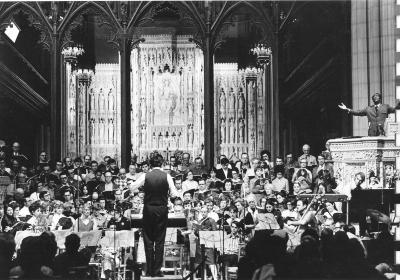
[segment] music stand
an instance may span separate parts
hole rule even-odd
[[[74,233],[80,237],[81,248],[88,247],[96,247],[98,244],[101,238],[102,231],[100,230],[91,230],[93,231],[77,232],[72,232]]]
[[[135,238],[135,234],[136,230],[123,230],[119,231],[107,230],[109,231],[105,231],[105,236],[101,238],[100,242],[98,243],[103,247],[104,247],[115,248],[113,249],[119,248],[134,247]]]
[[[64,250],[65,248],[65,241],[66,237],[72,233],[73,232],[69,229],[67,230],[59,230],[51,231],[54,233],[57,244],[57,246],[60,250]]]
[[[221,253],[221,249],[223,249],[223,231],[217,230],[219,231],[199,231],[199,237],[200,245],[204,245],[205,248],[211,248],[219,250]],[[203,271],[203,276],[206,277],[206,267],[204,264],[203,268],[204,272]]]
[[[173,244],[177,243],[177,228],[167,228],[166,231],[165,244]]]

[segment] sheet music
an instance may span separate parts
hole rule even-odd
[[[101,230],[94,230],[96,231],[77,232],[73,232],[76,234],[80,237],[81,241],[80,240],[81,246],[81,247],[85,247],[90,246],[90,247],[95,246],[97,246],[100,240],[101,236]]]
[[[16,250],[20,249],[21,244],[24,238],[31,236],[39,236],[41,233],[30,231],[26,230],[28,231],[17,231],[14,239],[15,241],[16,246]]]
[[[272,229],[280,229],[280,227],[275,217],[272,213],[258,213],[257,215],[258,223],[255,228],[255,230]]]
[[[199,231],[200,244],[204,244],[206,248],[214,248],[220,251],[222,250],[223,235],[223,231]]]
[[[105,236],[100,240],[99,244],[103,247],[113,248],[114,246],[117,248],[124,247],[122,248],[130,247],[134,247],[135,238],[135,234],[136,230],[128,230],[116,231],[108,230],[110,231],[105,231]]]
[[[60,249],[65,249],[65,241],[66,237],[72,233],[74,233],[69,229],[67,230],[59,230],[51,231],[54,233],[57,244],[57,247]]]
[[[172,243],[176,243],[177,241],[177,228],[167,228],[166,233],[165,242],[168,243],[166,242]]]

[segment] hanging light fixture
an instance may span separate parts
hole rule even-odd
[[[62,52],[61,52],[64,57],[65,60],[71,62],[72,64],[76,63],[77,57],[81,55],[85,52],[82,46],[83,45],[77,45],[75,46],[70,46],[63,49]]]
[[[270,61],[270,59],[272,52],[271,48],[269,46],[268,48],[266,44],[258,43],[260,44],[256,44],[255,47],[250,50],[250,52],[257,56],[257,63],[263,65],[267,64],[268,65]]]

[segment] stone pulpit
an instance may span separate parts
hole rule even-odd
[[[348,189],[347,186],[354,183],[355,174],[362,171],[366,177],[366,188],[388,188],[392,186],[395,169],[395,158],[400,152],[400,147],[395,147],[395,141],[393,137],[354,137],[352,138],[346,138],[332,139],[328,141],[329,148],[333,161],[336,180],[338,184],[338,190]],[[372,173],[379,179],[379,184],[371,184],[368,179]]]

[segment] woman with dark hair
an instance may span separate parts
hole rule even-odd
[[[38,201],[36,201],[29,206],[29,210],[32,216],[27,222],[29,224],[35,227],[37,226],[39,222],[39,218],[41,213],[41,209],[40,202]]]
[[[217,171],[218,170],[214,167],[212,167],[209,171],[209,176],[211,177],[206,180],[206,185],[209,190],[215,191],[219,192],[222,188],[223,187],[223,183],[220,179],[216,177]]]
[[[4,210],[4,216],[2,220],[1,221],[1,227],[3,232],[10,232],[15,224],[18,223],[18,218],[14,215],[14,211],[19,212],[19,205],[16,203],[11,203],[7,205],[5,205]]]
[[[278,229],[282,229],[284,224],[283,219],[281,213],[278,209],[275,208],[275,202],[277,202],[273,199],[267,199],[265,206],[264,211],[258,212],[255,218],[255,230]]]
[[[316,186],[314,189],[314,193],[321,194],[325,194],[325,193],[329,194],[334,193],[334,188],[335,190],[337,185],[334,178],[332,178],[331,173],[327,170],[320,170],[318,173],[316,181]]]

